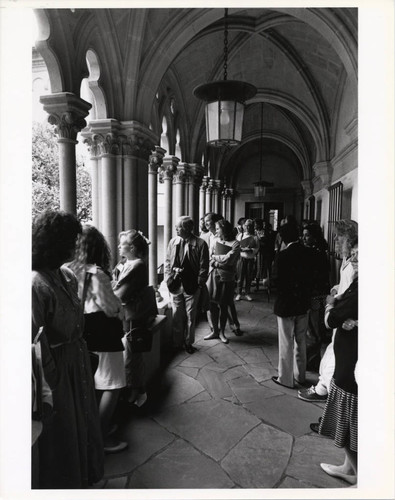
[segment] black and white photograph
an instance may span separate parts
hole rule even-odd
[[[213,6],[147,2],[1,2],[0,82],[1,324],[0,498],[170,498],[373,498],[394,498],[394,3],[389,0],[371,2],[216,2]]]

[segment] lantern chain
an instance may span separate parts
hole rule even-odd
[[[227,80],[228,52],[228,10],[229,9],[225,8],[225,16],[224,37],[224,81],[226,81]]]

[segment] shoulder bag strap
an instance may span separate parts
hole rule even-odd
[[[83,309],[85,303],[88,289],[91,281],[92,275],[91,273],[86,272],[85,274],[83,290],[81,301]]]

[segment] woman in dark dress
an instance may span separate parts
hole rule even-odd
[[[334,439],[334,445],[345,449],[345,462],[341,465],[321,464],[321,468],[329,475],[340,478],[351,484],[357,484],[357,451],[358,389],[355,377],[355,370],[358,357],[358,245],[356,241],[353,246],[350,259],[355,272],[354,280],[346,291],[327,305],[325,317],[328,328],[337,328],[334,344],[335,368],[323,416],[320,423],[319,432]]]
[[[63,489],[74,488],[85,488],[100,480],[103,475],[104,454],[100,423],[88,353],[83,336],[83,311],[78,295],[78,284],[73,272],[62,265],[66,262],[72,260],[78,234],[81,233],[81,225],[74,215],[56,211],[49,211],[38,216],[33,225],[32,238],[32,265],[33,269],[32,286],[32,337],[35,338],[40,327],[44,327],[45,339],[43,357],[53,362],[44,364],[44,375],[52,380],[53,413],[44,424],[43,430],[39,440],[39,488]],[[46,366],[55,366],[53,373],[46,373]]]

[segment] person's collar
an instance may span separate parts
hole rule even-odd
[[[287,248],[294,244],[299,243],[299,242],[300,241],[296,240],[294,241],[293,241],[287,244],[286,248]]]
[[[97,274],[97,265],[95,264],[87,264],[86,267],[86,272],[92,274]]]

